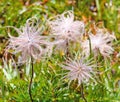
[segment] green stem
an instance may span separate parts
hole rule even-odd
[[[81,85],[81,95],[85,102],[87,102],[87,101],[84,95],[84,88],[82,83]]]
[[[100,4],[99,0],[95,0],[98,12],[98,18],[101,19],[101,11]]]
[[[34,70],[33,69],[33,59],[31,57],[31,76],[29,86],[29,94],[31,102],[33,102],[32,94],[31,91],[33,79]]]
[[[89,43],[89,47],[90,51],[89,49],[90,53],[90,59],[93,55],[92,50],[91,41],[90,37],[88,37]]]

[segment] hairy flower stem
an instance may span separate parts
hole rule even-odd
[[[87,102],[87,101],[84,95],[84,88],[82,82],[81,84],[81,95],[84,101]]]
[[[33,59],[31,57],[31,76],[29,86],[29,94],[31,102],[33,102],[32,94],[31,93],[31,89],[33,78],[33,72],[34,74],[33,65]]]

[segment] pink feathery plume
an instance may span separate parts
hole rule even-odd
[[[89,81],[89,79],[93,79],[92,76],[93,72],[94,74],[93,67],[95,67],[94,63],[93,65],[92,62],[93,61],[89,60],[86,61],[84,57],[81,57],[81,59],[73,60],[69,58],[63,66],[62,64],[62,68],[66,70],[68,70],[67,75],[66,74],[65,78],[68,78],[70,82],[74,80],[78,80],[78,85],[82,84],[80,83],[85,83]]]
[[[50,32],[52,36],[53,35],[55,39],[55,41],[57,41],[56,45],[58,46],[55,48],[66,50],[67,46],[67,45],[69,42],[70,41],[77,42],[75,41],[80,41],[82,38],[85,31],[85,26],[84,22],[76,20],[74,20],[74,16],[73,11],[69,11],[65,12],[60,15],[58,15],[50,19],[49,18],[48,24],[50,28]]]
[[[90,55],[90,43],[91,45],[91,50],[94,54],[96,57],[99,53],[103,56],[106,57],[110,57],[110,54],[112,54],[114,50],[112,47],[112,41],[116,39],[115,35],[113,34],[108,33],[110,32],[103,30],[105,29],[98,29],[100,28],[96,29],[96,34],[95,35],[90,32],[89,34],[90,42],[88,39],[84,41],[83,41],[81,45],[82,45],[83,51],[87,57],[88,56]]]
[[[9,44],[6,49],[7,51],[11,49],[12,49],[14,54],[15,54],[19,53],[20,63],[25,63],[29,58],[38,59],[50,51],[51,53],[52,48],[52,44],[48,41],[47,36],[43,36],[42,33],[44,28],[39,26],[39,23],[37,19],[35,18],[31,18],[27,20],[25,26],[24,26],[20,28],[13,27],[11,27],[15,29],[18,34],[18,36],[17,37],[13,36],[12,37],[9,33],[10,40],[9,38]]]
[[[60,15],[58,15],[49,20],[48,23],[50,27],[51,31],[51,34],[55,35],[58,39],[62,39],[66,40],[64,39],[76,41],[78,38],[82,37],[82,34],[83,36],[85,30],[85,26],[83,22],[82,21],[74,20],[74,16],[73,11],[67,11]]]

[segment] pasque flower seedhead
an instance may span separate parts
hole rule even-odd
[[[39,25],[38,19],[36,18],[31,18],[27,20],[25,25],[24,26],[19,28],[13,27],[18,34],[18,36],[16,37],[9,34],[10,39],[9,40],[9,44],[6,49],[7,51],[11,49],[13,50],[13,54],[21,53],[19,55],[20,60],[18,61],[21,63],[25,63],[29,58],[38,59],[48,52],[48,51],[52,50],[51,47],[52,49],[52,44],[50,44],[50,43],[47,38],[48,38],[47,36],[43,36],[42,33],[44,29],[43,25],[41,28]]]

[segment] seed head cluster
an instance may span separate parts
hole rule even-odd
[[[45,36],[44,34],[43,36],[44,27],[41,27],[37,18],[31,18],[27,20],[25,25],[24,26],[19,28],[13,27],[11,28],[14,28],[18,35],[17,37],[13,36],[9,34],[10,39],[9,40],[9,44],[6,49],[7,51],[12,50],[13,54],[18,54],[20,59],[21,63],[25,63],[29,60],[28,59],[32,58],[35,60],[40,59],[47,54],[50,55],[52,54],[53,48],[54,46],[52,45],[58,45],[56,46],[59,50],[61,48],[65,49],[69,46],[68,43],[71,42],[75,43],[78,42],[81,46],[82,50],[83,51],[79,53],[84,53],[85,56],[84,56],[79,59],[75,60],[73,58],[73,60],[69,58],[63,66],[62,64],[62,68],[69,71],[65,77],[66,79],[67,77],[70,81],[74,80],[78,80],[78,84],[80,85],[81,83],[88,82],[90,78],[91,80],[92,78],[92,73],[94,73],[94,64],[91,64],[90,60],[86,61],[85,61],[90,54],[90,50],[97,56],[100,54],[105,57],[110,57],[114,50],[112,46],[112,42],[115,38],[115,35],[111,34],[107,31],[105,31],[102,29],[96,29],[96,34],[94,34],[91,32],[88,33],[88,35],[89,39],[84,39],[86,30],[85,29],[85,24],[83,21],[75,20],[74,14],[73,11],[67,11],[48,20],[47,23],[49,27],[50,34]],[[54,37],[55,40],[49,40],[50,36]]]

